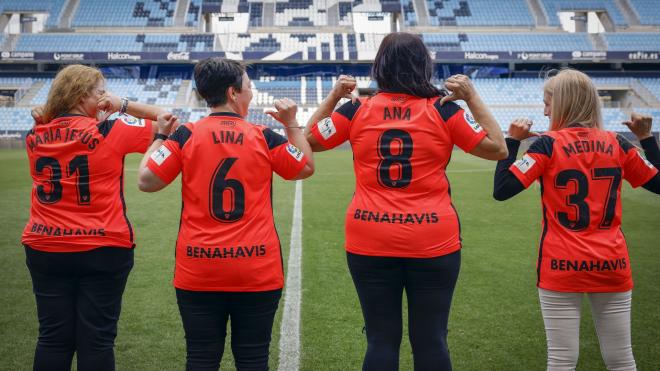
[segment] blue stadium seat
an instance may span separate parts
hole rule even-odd
[[[176,0],[115,0],[111,1],[103,0],[85,0],[80,2],[72,22],[72,27],[116,27],[120,26],[129,27],[164,27],[172,26],[173,22],[173,17],[177,2]]]
[[[609,51],[651,51],[656,52],[660,50],[660,34],[654,33],[629,33],[605,33],[604,37]]]
[[[72,34],[48,33],[46,34],[24,34],[19,37],[15,49],[17,51],[47,52],[51,51],[72,52],[130,52],[153,51],[167,52],[174,51],[213,51],[215,38],[213,34],[164,34],[160,33],[150,34],[84,34],[80,33]]]
[[[606,11],[616,26],[629,26],[614,0],[540,0],[543,5],[548,18],[548,22],[550,26],[560,26],[558,14],[560,12],[583,11]]]
[[[163,105],[172,105],[175,101],[182,82],[181,78],[167,79],[128,79],[110,78],[106,80],[106,90],[121,97],[126,97],[132,100],[150,104]],[[52,79],[35,78],[34,81],[43,81],[44,85],[37,93],[30,103],[33,105],[38,105],[46,103],[48,93],[52,85]]]
[[[14,0],[2,0],[0,3],[0,15],[4,12],[33,12],[37,13],[44,12],[50,14],[44,26],[48,28],[57,27],[62,14],[62,10],[66,0],[40,0],[36,1]]]
[[[19,107],[0,107],[0,133],[6,131],[29,131],[33,125],[33,120],[30,113],[31,108]]]
[[[201,13],[202,0],[190,0],[188,11],[187,10],[185,25],[189,27],[197,27]]]
[[[550,33],[474,33],[464,34],[452,33],[434,34],[426,33],[421,36],[429,49],[435,51],[450,51],[454,50],[471,51],[571,51],[579,50],[584,52],[595,49],[586,34]]]
[[[645,25],[660,25],[660,2],[656,0],[628,0],[633,7],[633,11],[635,11],[640,20],[640,24]]]
[[[453,26],[519,26],[534,27],[535,23],[528,6],[525,0],[510,0],[505,3],[489,0],[426,0],[426,4],[429,12],[429,21],[431,25],[436,26],[448,25]],[[408,11],[404,5],[405,15]],[[406,23],[408,26],[413,24]]]

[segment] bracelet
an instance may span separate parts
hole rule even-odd
[[[166,140],[168,139],[168,135],[163,134],[159,133],[156,133],[154,137],[154,141],[159,139],[162,140]]]
[[[119,110],[119,114],[125,114],[127,110],[129,101],[126,97],[121,98],[121,100],[122,103]]]

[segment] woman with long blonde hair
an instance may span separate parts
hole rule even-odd
[[[26,136],[26,146],[33,183],[30,216],[21,238],[36,300],[39,325],[39,335],[34,358],[33,370],[71,370],[72,356],[77,353],[77,370],[114,370],[114,346],[122,296],[133,262],[134,234],[127,216],[123,192],[124,155],[133,152],[145,152],[153,140],[156,127],[150,121],[158,118],[174,120],[170,114],[157,107],[121,99],[105,91],[105,79],[98,69],[81,65],[70,65],[61,70],[54,80],[45,105],[33,113],[40,122]],[[117,120],[96,119],[104,111],[106,115],[115,112],[128,113],[135,117],[120,116]]]
[[[541,184],[543,223],[537,263],[537,284],[546,333],[548,354],[547,370],[574,370],[578,361],[581,303],[585,293],[590,302],[603,360],[609,370],[636,370],[632,351],[630,325],[631,296],[633,284],[627,246],[621,227],[621,182],[624,178],[634,187],[641,187],[660,195],[660,153],[655,139],[651,133],[651,118],[633,113],[631,119],[625,123],[638,138],[646,154],[646,159],[620,134],[603,130],[601,107],[597,90],[588,76],[576,70],[566,69],[546,81],[544,88],[544,114],[550,118],[550,130],[542,135],[530,132],[532,121],[520,118],[511,124],[506,141],[509,152],[509,158],[498,162],[495,178],[494,197],[501,201],[518,194],[538,179]],[[539,136],[521,159],[516,161],[520,141],[533,136]]]

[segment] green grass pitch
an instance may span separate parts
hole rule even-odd
[[[539,189],[534,186],[512,200],[500,204],[491,198],[494,164],[455,151],[448,173],[451,182],[453,199],[461,217],[464,243],[461,272],[454,297],[449,327],[449,345],[455,370],[545,370],[545,340],[535,284],[535,264],[541,219]],[[316,174],[303,184],[303,263],[301,337],[301,370],[359,370],[366,343],[358,300],[346,265],[343,244],[344,214],[354,188],[350,150],[316,154]],[[185,349],[183,332],[171,282],[174,256],[174,246],[180,211],[179,180],[165,190],[155,194],[140,193],[135,184],[138,155],[126,158],[126,198],[129,216],[135,228],[137,243],[134,266],[125,292],[115,351],[118,370],[184,370]],[[0,202],[0,278],[2,282],[0,300],[0,370],[30,370],[37,334],[35,305],[20,236],[28,216],[30,195],[30,180],[24,151],[1,151]],[[660,336],[660,228],[660,198],[642,189],[633,190],[626,184],[623,192],[624,228],[629,245],[635,283],[632,319],[633,349],[639,370],[660,370],[658,343]],[[274,183],[274,205],[276,222],[284,251],[285,267],[290,235],[294,184],[277,179]],[[586,300],[583,309],[579,370],[605,370]],[[274,327],[271,348],[271,369],[277,369],[281,303]],[[410,347],[404,332],[400,370],[412,370]],[[227,345],[221,370],[233,369],[230,349]]]

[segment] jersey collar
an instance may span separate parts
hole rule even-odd
[[[212,112],[214,113],[210,113],[209,116],[228,116],[232,117],[241,118],[242,120],[242,116],[239,115],[239,114],[231,112]]]
[[[87,117],[87,116],[80,114],[67,113],[63,113],[55,117],[56,118],[73,117]]]

